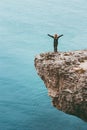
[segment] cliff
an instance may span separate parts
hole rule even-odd
[[[48,93],[50,97],[51,95],[53,105],[58,109],[66,113],[77,116],[86,121],[87,121],[87,50],[84,50],[80,51],[67,52],[49,53],[51,52],[38,55],[35,58],[35,66],[38,74],[44,82],[48,90]]]

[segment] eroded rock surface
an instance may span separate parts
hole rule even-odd
[[[38,74],[44,82],[48,90],[48,94],[52,97],[52,102],[55,107],[64,112],[70,114],[77,116],[86,121],[87,121],[87,50],[83,50],[83,51],[63,52],[55,53],[46,53],[38,55],[35,58],[35,66]]]

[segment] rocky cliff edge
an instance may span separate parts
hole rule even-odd
[[[53,105],[58,109],[66,113],[79,117],[84,120],[87,121],[87,50],[83,50],[81,51],[65,52],[51,53],[51,52],[40,54],[35,57],[35,66],[38,74],[44,82],[48,90],[48,93],[50,97],[51,95]]]

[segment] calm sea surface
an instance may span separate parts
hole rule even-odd
[[[51,100],[47,94],[47,90],[44,84],[37,74],[34,65],[34,57],[38,54],[44,52],[53,51],[53,41],[47,36],[48,32],[50,34],[58,33],[59,34],[65,34],[59,41],[59,51],[65,51],[83,49],[87,49],[87,0],[43,0],[45,1],[39,0],[0,0],[0,130],[87,130],[87,123],[76,117],[64,114],[64,113],[59,111],[51,105]]]

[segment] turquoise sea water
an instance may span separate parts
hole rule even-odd
[[[43,0],[45,1],[37,0],[38,1],[32,0],[33,1],[27,0],[2,0],[0,3],[0,130],[87,130],[87,123],[76,117],[64,114],[56,109],[51,105],[51,100],[47,94],[47,89],[42,81],[37,75],[34,65],[34,59],[35,55],[44,52],[53,51],[53,41],[47,35],[48,33],[52,34],[57,33],[65,35],[59,41],[59,50],[62,51],[74,50],[83,49],[87,49],[87,0]]]

